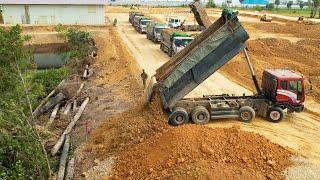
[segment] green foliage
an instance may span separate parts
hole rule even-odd
[[[17,25],[7,30],[0,28],[0,110],[0,179],[44,179],[48,177],[48,170],[46,164],[46,159],[41,146],[32,126],[28,120],[28,116],[30,116],[30,111],[27,100],[24,87],[20,78],[19,73],[25,74],[32,71],[33,66],[31,57],[29,52],[26,52],[23,47],[25,41],[30,40],[30,36],[21,36],[21,27]],[[32,96],[36,96],[36,93],[43,95],[43,91],[39,90],[28,89],[28,94]]]
[[[59,24],[56,28],[56,32],[57,31],[59,36],[67,41],[70,46],[70,59],[68,65],[72,67],[74,69],[78,69],[84,66],[84,61],[88,54],[92,52],[92,51],[96,51],[95,47],[95,43],[89,32],[78,30],[80,29],[72,28],[66,28]]]
[[[261,11],[262,9],[262,7],[258,5],[257,5],[253,8],[257,11]]]
[[[70,74],[70,70],[69,68],[65,66],[58,69],[49,69],[45,70],[33,71],[27,74],[25,79],[26,79],[28,89],[32,89],[32,93],[29,96],[31,100],[33,108],[37,107],[40,101],[48,94],[64,79]]]
[[[289,1],[287,4],[287,8],[290,9],[291,9],[292,4],[293,6],[293,1]]]
[[[213,1],[215,0],[208,0],[208,1],[206,5],[207,8],[215,8],[216,6],[215,2]]]
[[[304,9],[303,8],[305,4],[303,1],[300,1],[299,5],[300,9]]]
[[[273,3],[268,3],[266,6],[267,9],[269,10],[273,10],[274,9],[274,5],[276,4]]]
[[[275,0],[275,5],[278,7],[280,4],[280,0]]]

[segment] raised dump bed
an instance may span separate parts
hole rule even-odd
[[[162,101],[165,109],[172,109],[178,101],[190,92],[211,75],[245,48],[245,42],[249,37],[247,33],[241,25],[237,17],[238,13],[234,13],[227,16],[223,16],[216,21],[212,25],[199,35],[188,45],[174,56],[166,63],[158,69],[157,69],[155,77],[157,81],[158,86]]]
[[[201,4],[200,1],[195,1],[189,4],[189,5],[194,15],[196,20],[200,26],[207,27],[208,27],[212,24],[205,10]]]

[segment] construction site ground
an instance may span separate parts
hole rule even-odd
[[[91,100],[72,134],[74,153],[76,160],[76,179],[165,179],[277,179],[316,179],[320,177],[320,146],[319,139],[320,129],[319,98],[320,93],[319,64],[320,46],[319,25],[310,26],[283,21],[275,21],[271,23],[260,22],[258,18],[249,16],[240,16],[240,20],[251,37],[247,44],[259,80],[264,68],[289,68],[300,72],[305,75],[308,84],[312,84],[312,91],[308,96],[305,112],[288,115],[282,122],[275,124],[258,117],[250,123],[243,123],[235,119],[214,120],[205,126],[187,125],[176,127],[170,126],[167,121],[167,113],[163,112],[159,97],[155,96],[151,104],[146,104],[146,98],[140,74],[144,68],[150,77],[156,70],[170,58],[160,50],[159,45],[147,40],[145,34],[138,34],[128,21],[129,8],[119,7],[106,7],[107,23],[117,17],[118,23],[117,28],[110,25],[98,27],[82,27],[92,33],[99,49],[97,59],[93,66],[95,70],[94,76],[87,81],[84,90]],[[214,74],[188,95],[190,97],[198,97],[203,95],[228,93],[237,95],[252,94],[254,87],[243,55],[239,54],[217,73]],[[163,22],[169,17],[174,16],[188,17],[188,21],[193,22],[193,16],[187,8],[141,8],[140,10]],[[52,27],[24,28],[24,32],[33,35],[33,43],[52,43],[61,41],[56,35]],[[209,10],[209,14],[213,20],[219,16],[219,12]]]

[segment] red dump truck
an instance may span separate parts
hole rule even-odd
[[[254,119],[256,115],[266,118],[272,122],[279,122],[284,118],[285,110],[289,113],[302,111],[304,107],[303,103],[305,99],[304,79],[302,75],[293,71],[285,69],[267,69],[263,72],[261,88],[258,82],[246,50],[245,42],[249,39],[249,36],[238,20],[236,12],[223,11],[222,16],[199,35],[194,40],[162,66],[156,70],[154,78],[155,83],[152,87],[153,92],[159,92],[163,106],[169,112],[169,122],[173,125],[180,125],[191,121],[196,124],[205,124],[211,119],[234,118],[238,118],[244,122],[249,122]],[[216,95],[207,95],[197,98],[183,98],[190,92],[240,52],[244,53],[256,90],[254,95],[249,96]]]

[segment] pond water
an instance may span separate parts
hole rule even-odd
[[[68,61],[70,57],[69,53],[67,52],[62,52],[58,53],[52,52],[36,52],[33,54],[35,65],[36,63],[37,69],[38,69],[59,68],[66,64]]]
[[[42,69],[59,68],[63,66],[67,63],[70,58],[70,47],[65,43],[52,43],[48,44],[37,44],[29,45],[25,46],[26,49],[32,51],[34,60],[36,67],[37,65],[37,69]]]

